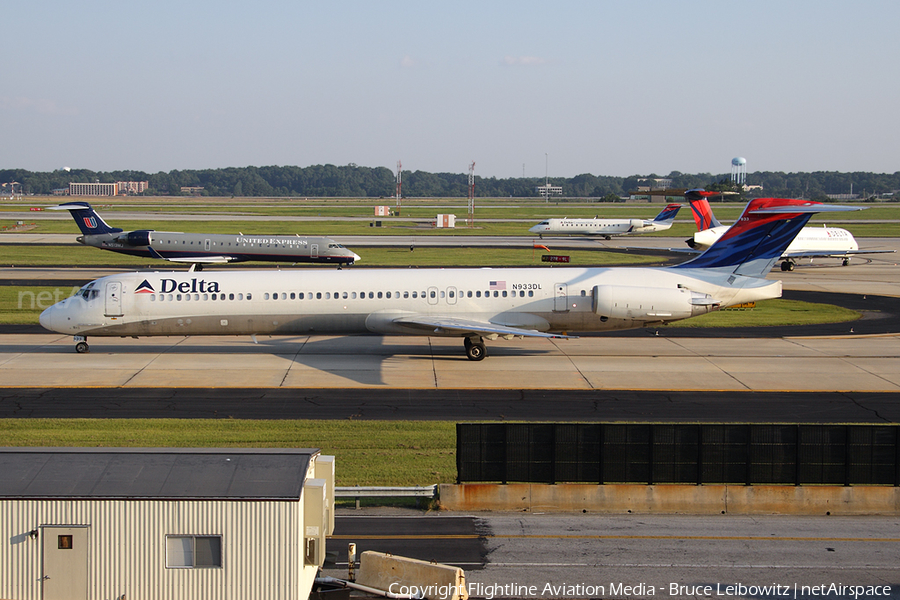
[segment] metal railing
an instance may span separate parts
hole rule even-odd
[[[434,498],[437,493],[438,486],[435,484],[428,486],[413,486],[409,487],[393,486],[357,486],[335,487],[335,497],[356,498],[356,508],[360,509],[360,498],[367,497],[385,497],[389,498],[404,497],[415,497],[418,505],[420,498]]]

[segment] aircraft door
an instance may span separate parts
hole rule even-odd
[[[313,258],[318,258],[318,244],[313,243],[315,244],[310,244],[310,257]]]
[[[563,283],[555,283],[554,306],[554,312],[568,312],[567,288],[567,284]]]
[[[42,600],[83,600],[87,598],[88,561],[88,528],[75,526],[44,526],[41,531],[42,545]]]
[[[433,286],[432,286],[427,289],[427,300],[428,304],[432,305],[436,305],[439,299],[438,288]]]
[[[207,252],[209,252],[211,248],[211,243],[210,239],[205,239],[204,242],[204,250]]]
[[[105,316],[123,316],[122,297],[122,286],[121,282],[115,281],[111,281],[106,283],[105,298]]]
[[[455,305],[457,301],[457,288],[453,286],[447,287],[447,303],[451,305]]]

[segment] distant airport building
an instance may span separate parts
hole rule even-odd
[[[667,190],[671,187],[673,179],[669,178],[642,178],[638,180],[638,191],[646,191]]]
[[[334,460],[315,449],[36,448],[0,448],[0,521],[4,526],[4,541],[0,546],[0,598],[59,600],[215,598],[221,600],[308,599],[317,572],[324,562],[326,537],[333,533]]]
[[[553,186],[548,183],[536,187],[537,193],[545,199],[552,195],[556,195],[561,196],[563,192],[563,188],[560,186]]]
[[[103,183],[96,182],[92,183],[79,183],[69,182],[68,195],[73,196],[103,196],[132,195],[141,193],[147,190],[149,186],[149,181],[131,181],[127,182]]]

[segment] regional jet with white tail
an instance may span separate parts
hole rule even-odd
[[[630,235],[656,232],[666,230],[670,228],[681,206],[680,204],[668,204],[653,220],[641,219],[577,218],[553,218],[545,220],[530,228],[530,232],[539,234],[542,239],[544,234],[583,235],[601,236],[608,240],[613,236]]]
[[[51,331],[75,335],[77,352],[88,352],[86,336],[256,335],[357,334],[440,336],[462,337],[469,360],[482,360],[486,354],[484,339],[528,337],[563,338],[567,333],[634,328],[684,319],[732,305],[780,297],[782,282],[765,280],[768,272],[813,213],[858,209],[798,200],[768,198],[751,201],[735,225],[703,254],[674,267],[614,268],[385,269],[194,272],[143,272],[105,276],[84,286],[77,294],[46,309],[40,316],[41,325]]]
[[[70,202],[48,209],[53,210],[69,210],[83,235],[76,239],[79,243],[129,255],[197,265],[252,261],[352,264],[361,258],[332,239],[325,237],[206,234],[140,230],[128,232],[109,226],[87,202]]]
[[[793,271],[797,261],[804,258],[841,258],[843,266],[847,266],[852,256],[862,254],[888,253],[894,250],[860,250],[857,242],[852,234],[844,228],[812,226],[803,227],[781,256],[781,271]],[[695,189],[686,191],[685,198],[689,201],[698,230],[686,243],[693,249],[703,251],[713,245],[730,227],[721,225],[712,212],[707,196],[718,195],[718,192],[707,192],[701,189]]]

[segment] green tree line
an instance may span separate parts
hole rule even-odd
[[[0,170],[0,183],[20,182],[25,194],[48,195],[54,190],[67,188],[70,182],[149,181],[149,189],[145,195],[182,195],[182,187],[203,188],[202,194],[210,196],[283,197],[390,197],[396,194],[395,174],[385,167],[369,168],[350,164],[346,166],[325,165],[248,167],[198,170],[177,170],[152,174],[138,171],[97,172],[84,169],[33,172],[21,169]],[[864,198],[883,198],[900,189],[900,171],[891,174],[826,172],[794,173],[772,172],[755,172],[747,175],[747,184],[764,186],[761,192],[754,190],[743,196],[777,196],[823,200],[828,195],[852,193]],[[549,178],[549,184],[563,187],[563,197],[613,201],[626,196],[644,184],[642,180],[664,177],[672,180],[671,188],[733,189],[729,174],[689,174],[673,172],[663,176],[654,174],[620,177],[583,174],[568,178]],[[468,197],[468,175],[464,173],[433,173],[421,171],[403,171],[403,197]],[[538,197],[537,186],[544,184],[544,178],[488,178],[475,176],[476,197]]]

